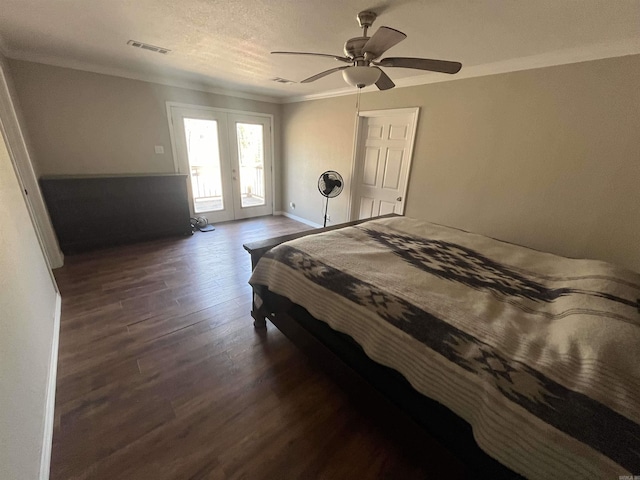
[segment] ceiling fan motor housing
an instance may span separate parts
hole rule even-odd
[[[357,66],[369,65],[364,59],[363,47],[366,44],[370,37],[367,36],[367,30],[371,27],[377,16],[376,12],[367,11],[358,12],[357,18],[359,26],[364,29],[363,36],[351,38],[345,42],[344,48],[344,52],[347,57],[354,59],[354,65]]]
[[[354,59],[355,65],[361,66],[366,64],[364,60],[364,55],[362,51],[363,48],[369,39],[369,37],[355,37],[350,39],[345,42],[344,48],[344,52],[347,57]]]

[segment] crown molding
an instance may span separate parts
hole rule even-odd
[[[449,75],[437,73],[430,73],[395,80],[396,88],[402,88],[493,75],[518,71],[529,70],[554,66],[577,63],[609,58],[640,54],[640,40],[636,38],[619,42],[569,49],[486,64],[464,67],[457,75]],[[355,88],[349,87],[316,94],[286,97],[281,102],[287,104],[336,97],[355,94]],[[363,88],[363,93],[378,91],[374,86]]]
[[[499,74],[596,60],[631,55],[640,54],[640,42],[638,38],[632,38],[624,41],[580,47],[485,64],[465,67],[455,76],[437,73],[428,73],[395,80],[396,88],[402,88]],[[188,80],[132,71],[124,69],[103,66],[56,57],[19,51],[11,51],[0,35],[0,55],[10,58],[72,69],[148,82],[162,85],[275,104],[288,104],[351,95],[355,94],[354,87],[347,87],[314,94],[285,96],[275,96],[246,92],[208,85]],[[374,85],[362,89],[363,93],[378,92]]]
[[[233,97],[276,104],[282,103],[283,98],[279,97],[240,91],[208,85],[188,80],[157,75],[150,73],[142,73],[119,68],[102,66],[85,62],[81,62],[69,59],[29,52],[15,51],[8,51],[5,56],[12,59],[36,63],[82,71],[125,78],[168,86]],[[0,41],[0,53],[2,44]]]

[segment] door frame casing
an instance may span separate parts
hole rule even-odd
[[[347,204],[347,221],[352,221],[357,218],[357,213],[354,213],[356,202],[356,196],[358,192],[356,175],[361,171],[361,166],[360,162],[364,158],[361,149],[361,138],[364,131],[363,127],[366,118],[370,118],[409,114],[413,115],[412,125],[413,133],[410,143],[408,155],[408,165],[405,177],[405,184],[402,198],[400,215],[404,215],[406,203],[406,196],[410,177],[418,123],[420,107],[408,107],[408,108],[373,110],[362,111],[358,112],[355,124],[354,141],[353,145],[350,189]]]
[[[172,108],[183,109],[201,110],[207,112],[241,115],[249,115],[259,117],[268,118],[270,123],[270,129],[269,133],[270,139],[271,169],[271,215],[275,210],[275,199],[276,195],[275,186],[275,177],[274,172],[279,170],[276,166],[274,127],[274,115],[266,113],[233,109],[215,107],[171,101],[165,101],[166,107],[167,118],[173,157],[174,173],[179,173],[179,164],[176,139],[172,121]]]
[[[5,59],[0,52],[0,133],[3,137],[26,205],[46,262],[50,270],[62,267],[64,263],[64,255],[60,249],[58,241],[49,216],[47,208],[38,183],[38,179],[33,164],[32,152],[29,147],[27,138],[19,107],[16,103],[17,97],[14,84]],[[49,273],[57,291],[57,286],[53,273]]]

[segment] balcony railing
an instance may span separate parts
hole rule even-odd
[[[191,179],[193,195],[194,199],[197,203],[204,204],[203,200],[221,200],[222,194],[222,183],[219,170],[205,166],[191,166]],[[242,202],[242,206],[262,205],[265,201],[264,182],[264,167],[260,166],[244,166],[240,168],[240,183]],[[221,209],[222,202],[215,202],[220,204]]]
[[[247,198],[255,197],[264,200],[264,170],[262,166],[257,166],[253,167],[240,167],[241,190],[243,198]]]

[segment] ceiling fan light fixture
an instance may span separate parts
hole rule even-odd
[[[379,79],[381,72],[378,68],[366,66],[353,66],[343,70],[342,73],[344,80],[349,84],[358,88],[361,88],[372,85]]]

